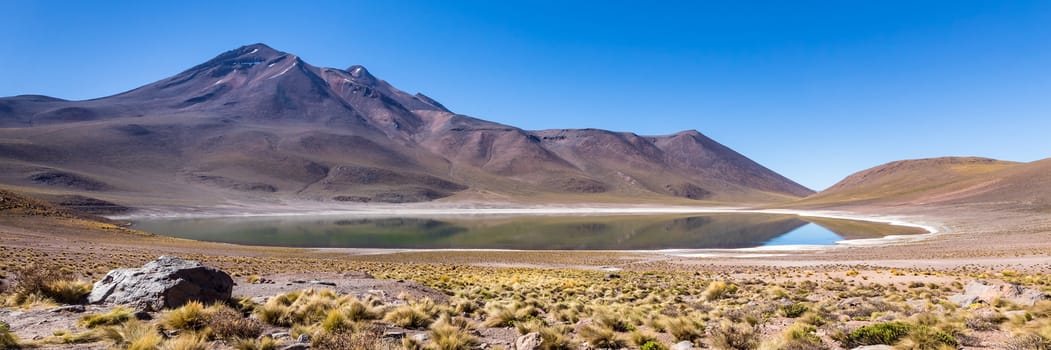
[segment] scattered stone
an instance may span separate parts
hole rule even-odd
[[[146,311],[157,311],[167,308],[175,308],[194,300],[207,304],[230,299],[234,281],[228,274],[215,268],[205,266],[195,261],[184,260],[177,257],[163,256],[139,268],[113,269],[101,280],[95,283],[87,301],[92,304],[113,304],[130,305]]]
[[[417,333],[412,336],[413,340],[415,340],[421,343],[425,343],[430,340],[430,336],[426,333]]]
[[[275,332],[268,335],[273,339],[277,339],[290,338],[290,333],[286,332]]]
[[[66,312],[79,313],[83,313],[87,309],[82,305],[66,305],[68,306],[63,306],[50,309],[49,312],[56,313]]]
[[[622,277],[618,274],[610,273],[608,274],[606,274],[605,277],[607,279],[617,279]]]
[[[515,350],[536,350],[540,348],[542,340],[541,335],[537,332],[532,332],[518,337],[515,343]]]
[[[388,338],[398,340],[402,339],[406,336],[404,331],[397,331],[389,330],[384,333],[382,337],[384,338]]]
[[[1025,288],[1015,284],[994,284],[981,280],[976,280],[969,283],[965,288],[963,293],[954,295],[949,298],[950,301],[964,307],[980,302],[990,304],[997,300],[1005,300],[1015,304],[1026,306],[1033,306],[1038,301],[1051,299],[1051,296],[1041,291],[1033,289]]]
[[[134,316],[137,320],[144,321],[152,320],[153,319],[152,315],[148,312],[144,310],[138,310],[133,313],[133,318]]]
[[[314,280],[313,280],[308,283],[314,284],[331,286],[335,287],[336,285],[337,284],[333,282]]]
[[[308,283],[304,280],[292,280],[291,283],[296,284],[303,284]]]
[[[693,343],[689,341],[682,341],[675,344],[670,347],[670,350],[690,350],[694,349]]]
[[[311,339],[311,336],[308,334],[304,333],[300,335],[296,340],[297,343],[309,343]]]

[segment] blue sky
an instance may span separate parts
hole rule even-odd
[[[170,76],[232,48],[258,42],[298,55],[313,65],[345,68],[358,63],[405,91],[426,93],[457,112],[530,129],[591,127],[648,134],[665,134],[692,128],[813,189],[821,190],[853,172],[893,160],[954,155],[981,156],[1026,162],[1051,156],[1051,1],[577,1],[318,1],[0,1],[0,95],[41,94],[70,99],[86,99],[117,93]]]

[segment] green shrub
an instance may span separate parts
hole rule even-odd
[[[15,349],[19,348],[18,341],[14,334],[10,332],[9,325],[3,322],[0,322],[0,348],[5,349]]]
[[[655,340],[651,340],[642,344],[639,349],[642,350],[667,350],[668,348]]]
[[[845,345],[850,348],[868,345],[881,345],[879,344],[891,345],[897,342],[901,339],[909,334],[911,327],[908,323],[894,321],[890,322],[875,324],[861,327],[849,333],[844,341]]]
[[[809,311],[809,307],[803,303],[795,303],[792,304],[780,306],[778,310],[781,315],[788,318],[797,318]]]

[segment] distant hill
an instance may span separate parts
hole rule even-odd
[[[513,200],[633,201],[645,198],[674,198],[722,202],[781,202],[806,196],[813,192],[693,130],[655,137],[593,129],[530,131],[457,114],[425,95],[404,93],[357,65],[344,69],[314,67],[296,56],[257,43],[232,50],[174,76],[117,95],[84,101],[69,101],[43,96],[14,96],[0,99],[0,183],[29,190],[140,202],[198,206],[204,203],[304,200],[328,202],[416,202],[445,198]]]
[[[897,161],[889,163],[855,173],[829,188],[793,204],[797,206],[823,206],[868,205],[884,206],[977,203],[993,203],[1003,207],[1032,208],[1051,208],[1051,159],[1027,163],[1020,163],[973,157],[945,157],[937,158]]]

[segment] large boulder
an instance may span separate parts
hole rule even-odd
[[[1046,300],[1051,299],[1051,296],[1038,290],[1025,288],[1014,284],[991,284],[985,281],[977,280],[969,283],[965,288],[963,293],[954,295],[949,298],[950,301],[964,307],[980,302],[990,304],[999,299],[1009,301],[1016,304],[1030,306],[1041,300]]]
[[[92,291],[88,297],[88,302],[94,304],[113,304],[128,305],[149,311],[157,311],[167,308],[175,308],[194,300],[206,303],[229,300],[234,283],[232,278],[226,273],[217,269],[203,265],[195,261],[184,260],[176,257],[163,256],[139,268],[113,269],[101,280],[95,283]]]

